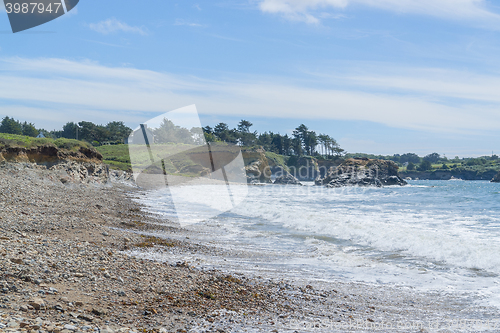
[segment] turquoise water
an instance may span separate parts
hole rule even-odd
[[[212,243],[235,254],[229,262],[247,272],[277,274],[284,272],[297,277],[324,280],[346,279],[371,283],[407,285],[415,288],[456,293],[475,293],[478,300],[500,306],[500,185],[483,181],[411,181],[409,186],[402,187],[329,189],[313,186],[276,186],[251,187],[245,202],[225,213],[188,227],[199,232],[198,240]],[[174,219],[175,212],[166,191],[151,194],[143,201],[153,211]],[[218,258],[204,259],[215,267],[222,266]],[[186,206],[195,214],[195,208]]]

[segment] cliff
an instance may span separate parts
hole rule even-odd
[[[30,168],[46,168],[54,171],[53,175],[63,183],[106,183],[109,179],[109,170],[108,166],[102,163],[102,155],[93,148],[82,142],[68,146],[69,149],[61,148],[57,147],[54,143],[47,139],[44,144],[36,146],[31,146],[31,143],[24,146],[18,141],[13,147],[10,142],[0,141],[0,166],[14,169],[16,164],[23,164]]]
[[[47,144],[45,145],[30,148],[24,147],[15,147],[5,146],[0,149],[0,162],[4,161],[11,162],[22,162],[35,163],[39,165],[44,165],[49,168],[64,161],[89,162],[102,163],[102,155],[94,149],[85,147],[79,147],[78,150],[69,150],[58,148],[53,145]]]
[[[399,176],[397,164],[391,161],[363,158],[351,158],[341,163],[338,167],[330,169],[325,177],[316,179],[316,185],[325,185],[329,187],[356,186],[375,186],[379,187],[389,185],[398,185],[402,186],[408,184]]]

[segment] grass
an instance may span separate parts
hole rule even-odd
[[[106,145],[102,146],[96,147],[96,150],[100,152],[103,156],[103,161],[108,164],[114,169],[122,170],[125,171],[129,171],[131,168],[131,164],[128,145]]]
[[[271,152],[266,151],[265,154],[265,155],[268,159],[273,161],[277,166],[281,166],[282,167],[286,170],[289,170],[287,165],[288,157]]]
[[[131,152],[133,155],[133,161],[134,165],[141,169],[146,168],[151,165],[151,161],[149,151],[142,145],[106,145],[95,148],[103,155],[103,160],[113,168],[125,171],[131,171],[132,167],[132,162],[130,156]],[[181,144],[159,144],[153,146],[152,154],[156,161],[160,159],[156,158],[160,156],[164,158],[174,155],[177,155],[171,159],[166,159],[165,168],[167,173],[172,174],[177,173],[182,169],[188,166],[195,165],[185,154],[180,154],[185,151],[195,148],[197,146]],[[158,162],[158,167],[161,167]]]
[[[72,139],[59,138],[55,140],[50,138],[36,138],[27,136],[17,135],[12,134],[0,133],[0,148],[9,147],[34,148],[39,146],[48,145],[54,146],[60,149],[78,151],[81,147],[89,148],[93,147],[91,145],[85,142]]]
[[[206,168],[210,168],[207,151],[207,146],[201,146],[182,144],[156,144],[152,146],[152,154],[155,162],[152,166],[150,152],[142,145],[106,145],[95,148],[103,155],[103,160],[113,168],[126,171],[131,171],[133,165],[144,172],[157,172],[162,170],[161,159],[165,164],[165,171],[169,174],[190,177],[195,177],[200,175],[200,166]],[[219,160],[225,156],[225,152],[230,152],[227,144],[211,144],[211,149],[215,160]],[[133,157],[131,160],[131,153]]]

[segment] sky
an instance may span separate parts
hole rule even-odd
[[[294,128],[303,123],[313,130],[333,136],[347,152],[389,154],[413,152],[422,156],[434,152],[450,157],[479,156],[500,152],[500,3],[486,0],[237,0],[233,1],[107,0],[81,0],[77,7],[58,19],[26,31],[13,34],[4,7],[0,11],[0,117],[10,116],[48,130],[59,129],[67,122],[83,120],[101,124],[116,120],[123,121],[132,128],[165,112],[193,104],[197,106],[203,126],[225,122],[234,128],[241,119],[252,121],[252,130],[291,134]]]

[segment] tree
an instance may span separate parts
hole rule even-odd
[[[315,152],[315,147],[317,146],[318,142],[317,136],[315,132],[313,131],[307,131],[304,138],[304,144],[305,148],[310,156],[313,156]]]
[[[416,167],[414,163],[413,162],[409,162],[407,166],[407,170],[410,171],[414,171]]]
[[[301,138],[295,137],[292,140],[292,147],[294,154],[294,155],[298,156],[302,156],[303,152],[302,147],[302,143],[300,139]]]
[[[250,127],[251,127],[254,125],[250,122],[245,120],[241,120],[238,125],[237,130],[238,128],[238,132],[243,133],[250,133]]]
[[[440,158],[440,154],[436,153],[432,153],[430,154],[425,156],[423,159],[430,162],[431,163],[436,163],[438,162]]]
[[[288,155],[287,156],[291,155],[292,151],[292,139],[286,134],[283,138],[283,151],[284,155]]]
[[[213,142],[217,141],[217,139],[213,132],[213,130],[210,126],[206,126],[202,128],[205,138],[206,142]]]
[[[109,122],[106,126],[107,131],[109,132],[109,136],[106,141],[120,141],[124,142],[125,138],[129,137],[132,132],[132,129],[124,125],[125,124],[121,121],[112,121],[114,122]]]
[[[431,162],[427,160],[423,160],[420,164],[418,168],[419,171],[426,171],[431,169],[432,168],[432,164]]]
[[[255,133],[251,133],[250,131],[250,127],[254,125],[250,122],[245,120],[241,120],[238,125],[237,128],[237,135],[239,143],[244,146],[250,146],[254,145],[256,138],[256,131]]]
[[[404,163],[408,162],[409,163],[411,162],[415,164],[419,164],[421,161],[421,159],[417,154],[413,153],[407,153],[405,154],[404,154],[399,157],[399,161],[400,163]]]
[[[223,141],[236,144],[238,140],[236,130],[230,130],[227,124],[225,123],[220,123],[215,126],[213,131],[216,136],[222,141]]]
[[[193,144],[194,140],[191,131],[185,128],[175,125],[171,120],[164,118],[161,123],[159,128],[154,130],[155,138],[156,143],[176,143]]]
[[[20,123],[12,118],[10,118],[7,116],[5,117],[4,117],[0,125],[0,132],[3,133],[11,134],[22,135],[22,127]]]
[[[78,126],[77,124],[72,122],[67,122],[63,127],[63,129],[61,135],[62,137],[70,139],[76,139],[77,137],[77,132]]]
[[[25,121],[22,125],[22,134],[26,136],[35,137],[37,137],[39,133],[39,132],[34,125],[35,124],[29,123],[28,123]]]

